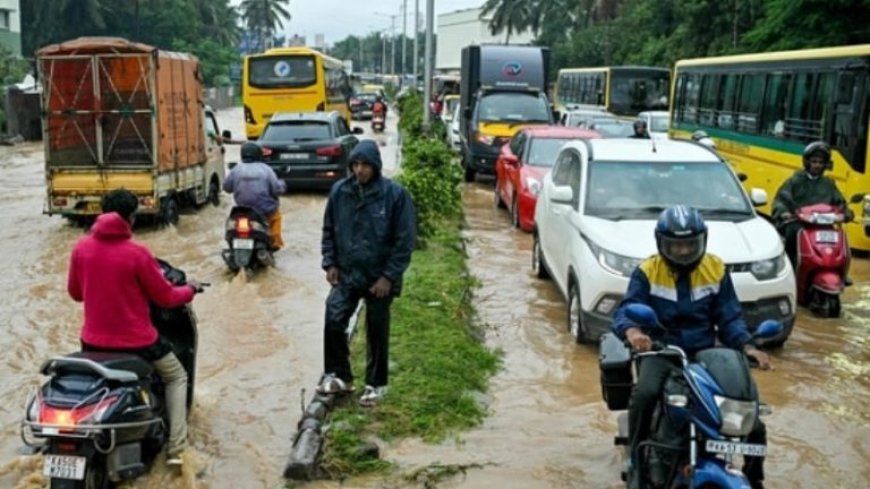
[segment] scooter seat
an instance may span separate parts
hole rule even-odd
[[[125,371],[135,373],[139,379],[150,377],[154,369],[152,365],[137,355],[126,353],[102,352],[77,352],[66,356],[69,358],[80,358],[90,360],[108,369]],[[61,360],[58,367],[63,368],[66,367]]]

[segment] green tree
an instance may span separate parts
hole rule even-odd
[[[497,35],[506,31],[505,44],[509,43],[511,34],[522,32],[525,28],[530,27],[533,15],[534,3],[528,0],[486,0],[481,11],[481,18],[491,14],[493,15],[489,25],[490,30],[493,35]]]
[[[870,0],[769,0],[764,3],[764,16],[745,36],[744,49],[750,52],[757,52],[834,46],[867,43],[870,39],[870,23],[867,16],[870,11]]]
[[[282,19],[289,21],[291,16],[288,10],[289,6],[289,0],[243,0],[240,6],[242,13],[242,19],[245,21],[247,28],[254,32],[259,42],[259,49],[267,49],[267,42],[271,40],[278,29],[283,27]]]

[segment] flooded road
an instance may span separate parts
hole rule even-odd
[[[282,198],[286,248],[276,255],[277,267],[250,278],[229,275],[219,255],[230,199],[225,196],[220,206],[183,214],[177,229],[137,229],[136,236],[158,255],[185,269],[191,277],[214,284],[193,303],[199,320],[200,343],[195,404],[190,423],[193,460],[181,476],[167,471],[160,460],[150,474],[122,487],[139,489],[284,488],[281,474],[300,413],[300,392],[305,387],[308,399],[321,370],[323,300],[328,290],[320,264],[319,241],[325,194],[291,194]],[[465,188],[469,266],[482,285],[475,293],[480,322],[485,324],[488,344],[504,352],[504,369],[494,377],[488,397],[491,413],[482,426],[435,447],[412,439],[384,447],[382,454],[406,474],[434,463],[456,466],[461,473],[428,488],[619,488],[620,454],[612,444],[616,418],[601,401],[595,348],[574,345],[564,327],[565,304],[552,283],[533,278],[530,272],[531,237],[509,227],[507,213],[492,208],[492,183],[477,183]],[[775,408],[767,421],[770,440],[767,488],[845,488],[870,486],[870,348],[870,263],[855,259],[852,275],[857,284],[846,292],[843,319],[822,321],[802,315],[786,348],[774,354],[775,372],[755,372],[764,400]],[[77,349],[81,309],[65,295],[68,250],[83,231],[41,214],[44,195],[42,151],[39,143],[6,148],[0,156],[0,207],[0,311],[0,360],[5,368],[0,369],[0,488],[43,488],[40,456],[21,456],[18,428],[28,394],[44,379],[36,372],[43,359]],[[423,487],[422,483],[368,478],[350,481],[310,483],[302,487],[335,488]],[[241,110],[220,112],[221,126],[241,135]],[[387,170],[395,168],[395,131],[389,131],[382,149]],[[237,160],[238,146],[229,148],[227,161]]]

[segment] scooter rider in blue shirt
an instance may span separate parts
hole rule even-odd
[[[732,281],[723,260],[706,252],[707,227],[698,211],[688,206],[678,205],[666,209],[660,216],[655,229],[658,253],[641,263],[632,274],[626,294],[614,316],[612,329],[620,338],[629,342],[633,350],[640,352],[649,351],[652,346],[652,339],[626,317],[625,309],[628,304],[639,303],[651,307],[667,330],[661,341],[680,347],[689,355],[714,346],[717,336],[725,346],[740,350],[757,361],[760,369],[772,368],[768,356],[750,343],[750,337]],[[633,390],[629,408],[629,443],[631,450],[629,477],[632,488],[639,487],[639,478],[635,471],[638,445],[647,438],[653,410],[670,372],[676,366],[663,357],[646,357],[639,363],[638,378]],[[744,471],[754,489],[763,488],[763,458],[747,456]],[[766,430],[760,419],[747,440],[753,443],[766,444]]]

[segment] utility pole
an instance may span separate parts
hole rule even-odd
[[[433,52],[434,14],[434,0],[427,0],[426,13],[426,34],[424,62],[424,89],[423,112],[423,127],[424,131],[428,131],[430,127],[430,116],[429,103],[432,91]]]
[[[396,47],[395,43],[396,34],[395,36],[396,27],[395,23],[397,15],[391,15],[391,67],[390,74],[395,74],[396,72],[395,64],[396,52],[395,53]]]
[[[402,81],[403,83],[406,72],[407,46],[407,0],[403,0],[402,10],[403,20],[403,27],[402,50],[401,71]]]
[[[385,28],[380,34],[382,41],[382,47],[381,70],[382,75],[386,74],[386,43]]]
[[[418,47],[419,33],[419,0],[415,0],[414,30],[413,49],[413,76],[414,80],[413,85],[416,89],[418,81],[418,75],[419,53]]]

